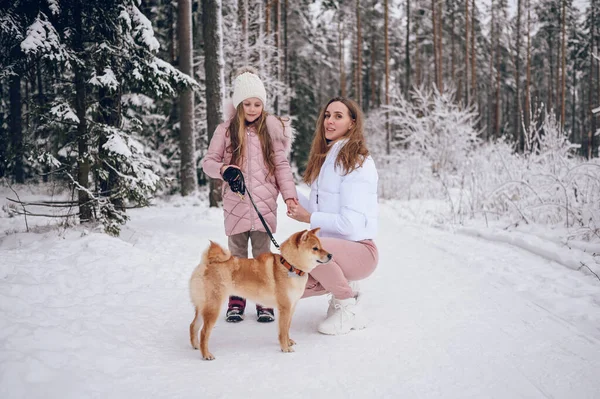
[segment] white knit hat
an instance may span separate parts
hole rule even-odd
[[[249,98],[255,97],[261,100],[263,104],[263,107],[266,106],[266,91],[262,81],[255,72],[255,69],[246,67],[235,79],[233,84],[234,88],[232,99],[233,104],[235,108],[243,101]]]

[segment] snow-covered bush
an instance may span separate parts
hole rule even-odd
[[[488,219],[504,220],[510,223],[532,223],[562,226],[567,228],[571,237],[586,239],[600,239],[600,160],[587,161],[576,155],[577,146],[569,142],[569,132],[562,129],[553,112],[546,114],[540,109],[532,116],[529,128],[525,130],[525,153],[515,152],[515,144],[503,138],[492,143],[480,143],[474,127],[476,122],[474,111],[454,104],[452,93],[443,94],[418,89],[413,91],[410,101],[396,94],[393,104],[384,110],[371,113],[367,120],[367,139],[379,170],[381,197],[407,200],[420,199],[434,199],[447,201],[449,213],[440,219],[453,223],[463,223],[466,219],[484,217]],[[388,141],[386,133],[386,122],[391,128],[390,154],[387,155]]]
[[[585,239],[600,238],[600,162],[596,159],[589,162],[575,155],[575,150],[579,147],[569,142],[569,132],[562,129],[553,112],[546,114],[538,112],[532,122],[527,137],[527,152],[523,154],[516,154],[506,142],[500,142],[484,146],[476,155],[477,167],[470,171],[472,182],[466,189],[478,199],[473,205],[473,210],[511,217],[513,222],[538,223],[560,225],[570,229],[572,234]]]
[[[453,185],[445,181],[459,175],[464,165],[478,145],[477,132],[474,127],[477,113],[471,108],[463,109],[454,102],[454,92],[440,93],[431,89],[417,88],[411,92],[411,101],[407,100],[401,93],[393,93],[391,105],[370,114],[367,120],[367,139],[380,170],[380,187],[383,198],[435,198],[445,190],[444,186]],[[386,124],[391,131],[390,154],[386,154],[388,146],[386,131]]]

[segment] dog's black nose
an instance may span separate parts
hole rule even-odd
[[[330,252],[327,256],[330,261],[332,257],[332,255]]]

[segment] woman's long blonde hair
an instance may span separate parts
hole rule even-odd
[[[337,156],[335,165],[343,170],[343,174],[345,175],[362,166],[369,154],[365,141],[363,130],[363,115],[359,106],[355,101],[342,97],[334,97],[322,108],[316,123],[316,128],[306,169],[304,173],[303,179],[305,183],[310,184],[316,180],[330,148],[326,141],[324,124],[325,114],[328,106],[334,102],[341,102],[348,108],[350,116],[353,121],[353,125],[348,132],[343,136],[347,141],[340,150]]]
[[[247,142],[245,129],[246,125],[245,114],[242,101],[236,108],[236,113],[232,118],[226,133],[230,136],[230,145],[226,150],[232,154],[231,163],[236,165],[242,168],[244,161]],[[261,145],[264,161],[268,171],[267,176],[275,174],[275,164],[273,158],[273,147],[267,127],[266,120],[268,115],[263,109],[261,115],[252,124],[256,129],[256,134],[258,135]]]

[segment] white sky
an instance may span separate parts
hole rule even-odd
[[[588,273],[569,269],[563,263],[586,255],[543,238],[553,231],[505,232],[487,228],[487,239],[473,237],[480,228],[451,233],[424,223],[436,214],[437,202],[382,202],[380,207],[379,268],[362,285],[364,310],[372,321],[367,329],[336,337],[320,335],[315,328],[328,309],[326,296],[300,301],[290,331],[298,346],[292,355],[279,352],[276,323],[266,325],[255,322],[252,304],[247,308],[247,319],[236,326],[219,319],[209,345],[217,360],[208,363],[189,345],[188,328],[194,314],[188,296],[188,279],[210,238],[225,245],[221,209],[207,209],[205,198],[173,198],[154,207],[129,211],[131,218],[118,239],[80,229],[53,229],[50,219],[28,218],[32,233],[26,233],[23,218],[0,213],[0,353],[0,397],[5,398],[300,398],[520,398],[600,398],[600,282]],[[280,214],[279,241],[305,226]],[[24,200],[45,198],[36,194],[20,192]],[[13,193],[0,186],[0,203]],[[542,253],[546,258],[517,247],[529,247]],[[509,235],[515,245],[503,244],[503,236]]]

